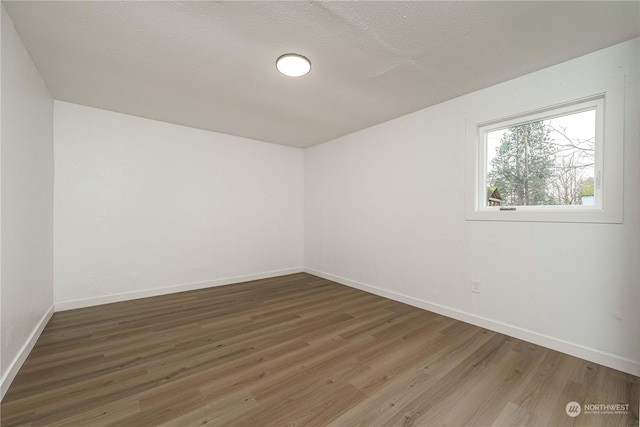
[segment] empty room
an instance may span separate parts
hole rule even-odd
[[[640,386],[640,2],[401,1],[1,1],[0,260],[0,425],[5,426],[592,426],[639,426]]]

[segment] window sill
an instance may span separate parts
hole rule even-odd
[[[619,224],[623,222],[622,212],[618,210],[612,211],[595,208],[578,208],[573,206],[563,207],[554,206],[546,207],[534,206],[536,207],[518,207],[514,210],[501,210],[497,207],[486,208],[479,210],[467,211],[465,217],[466,221],[489,221],[512,222],[544,222],[567,223],[602,223]]]

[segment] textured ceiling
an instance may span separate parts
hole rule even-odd
[[[350,2],[150,2],[76,1],[19,2],[2,1],[45,82],[56,99],[169,122],[298,147],[311,146],[435,104],[639,36],[640,32],[640,2],[432,2],[428,1]],[[286,78],[275,71],[275,58],[290,51],[306,55],[313,63],[312,73],[300,78]]]

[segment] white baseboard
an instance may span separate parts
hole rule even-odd
[[[39,321],[18,353],[3,371],[0,380],[0,401],[3,399],[11,384],[20,369],[30,353],[48,322],[54,313],[54,306],[52,305]]]
[[[310,274],[367,292],[407,304],[500,333],[554,350],[625,372],[640,377],[640,362],[618,356],[549,336],[458,310],[405,295],[376,287],[310,268],[305,267],[304,271]]]
[[[206,288],[220,286],[237,283],[303,272],[303,267],[293,268],[266,272],[242,276],[199,282],[175,285],[159,288],[101,296],[83,299],[59,302],[55,302],[55,312],[62,311],[93,306],[137,299]]]

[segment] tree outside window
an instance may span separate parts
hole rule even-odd
[[[504,129],[494,130],[487,133],[487,185],[490,190],[497,189],[502,199],[501,206],[574,205],[590,204],[584,200],[593,199],[594,191],[595,151],[595,110],[589,110],[558,117],[519,124]]]

